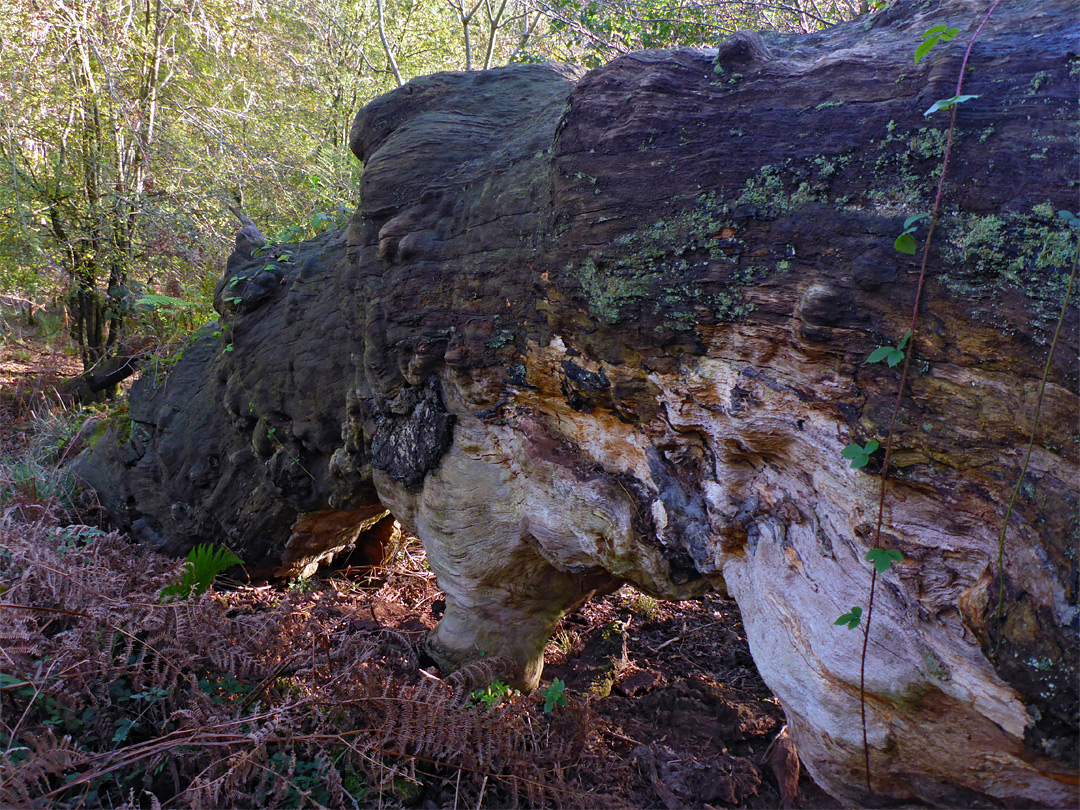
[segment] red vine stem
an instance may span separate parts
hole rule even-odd
[[[997,620],[997,637],[994,648],[995,656],[1000,646],[1002,633],[1003,598],[1005,588],[1004,567],[1004,551],[1007,527],[1023,481],[1026,476],[1037,432],[1044,395],[1052,359],[1064,321],[1080,261],[1080,240],[1078,242],[1073,261],[1072,268],[1061,311],[1050,347],[1040,383],[1032,426],[1023,464],[1004,517],[998,545],[999,592],[996,616]]]
[[[910,340],[904,360],[899,386],[886,437],[885,452],[881,474],[878,510],[872,547],[879,548],[886,493],[886,483],[893,442],[895,426],[902,400],[914,347],[919,308],[927,271],[930,247],[940,208],[956,122],[957,104],[953,103],[937,190],[932,209],[928,233],[925,241],[917,287],[909,328]],[[865,678],[868,643],[876,587],[877,567],[873,566],[860,663],[860,704],[866,784],[867,792],[872,792],[870,758],[867,732]],[[960,96],[967,65],[975,42],[991,16],[1003,0],[996,0],[985,15],[969,42],[962,61],[954,96]]]

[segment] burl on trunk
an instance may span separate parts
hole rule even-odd
[[[922,114],[938,99],[953,97],[963,52],[989,4],[900,2],[850,24],[805,37],[740,34],[714,50],[634,53],[587,74],[537,65],[418,78],[360,111],[350,144],[364,165],[360,204],[348,228],[300,245],[239,246],[215,297],[221,320],[198,335],[167,379],[142,378],[131,395],[131,422],[100,439],[77,463],[116,521],[147,542],[179,555],[199,541],[225,542],[256,567],[346,545],[385,508],[423,540],[448,607],[427,648],[449,668],[486,654],[513,656],[525,686],[538,682],[545,640],[560,616],[594,592],[626,582],[662,598],[685,599],[721,587],[738,600],[758,669],[782,702],[805,764],[821,784],[846,802],[922,800],[937,805],[1070,805],[1077,797],[1077,307],[1069,306],[1046,386],[1038,440],[1005,537],[1003,572],[998,566],[998,537],[1032,426],[1040,379],[1064,296],[1077,240],[1056,210],[1078,208],[1077,77],[1080,66],[1075,7],[1067,0],[1003,4],[979,36],[969,61],[949,166],[886,488],[882,544],[905,557],[879,578],[865,675],[873,796],[864,792],[859,692],[861,636],[833,622],[868,599],[882,451],[856,471],[840,453],[848,444],[885,440],[901,368],[863,362],[877,346],[897,345],[907,331],[921,258],[893,249],[906,217],[931,210],[950,113]],[[945,22],[961,32],[915,66],[912,55],[927,28]]]

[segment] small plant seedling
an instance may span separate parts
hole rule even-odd
[[[916,65],[940,42],[948,42],[955,38],[959,32],[959,28],[950,28],[943,24],[939,24],[932,27],[923,34],[923,40],[916,50],[914,61]]]
[[[867,364],[886,362],[889,367],[894,367],[904,359],[905,354],[904,349],[911,336],[911,332],[907,331],[896,347],[888,346],[877,347],[864,362]]]
[[[501,703],[503,699],[517,692],[500,680],[496,680],[483,690],[478,690],[471,693],[471,699],[473,703],[482,703],[489,709]]]
[[[904,229],[894,242],[894,248],[899,252],[909,255],[914,255],[917,250],[917,245],[912,235],[916,230],[917,223],[929,215],[925,213],[909,216],[904,223]]]
[[[1080,212],[1075,214],[1067,210],[1058,210],[1057,215],[1064,220],[1069,227],[1075,230],[1080,230]]]
[[[860,469],[868,464],[870,456],[879,449],[880,443],[876,440],[870,440],[863,447],[856,443],[852,443],[845,447],[841,453],[842,457],[850,460],[852,469]]]
[[[892,549],[874,548],[867,552],[866,559],[871,562],[878,574],[882,574],[889,570],[894,562],[902,562],[904,559],[903,555],[898,549]]]
[[[550,685],[544,689],[539,690],[540,694],[545,698],[544,711],[545,714],[550,713],[557,706],[566,707],[568,704],[565,695],[565,684],[563,680],[555,677]]]
[[[187,599],[200,595],[208,590],[217,576],[232,566],[242,564],[242,560],[225,548],[214,549],[213,544],[199,544],[189,552],[183,567],[183,574],[180,581],[163,589],[160,598],[164,601],[171,597]]]
[[[842,615],[833,623],[836,625],[845,625],[854,630],[861,622],[862,608],[857,606],[853,606],[848,613]]]
[[[952,97],[935,101],[924,113],[924,117],[928,117],[935,112],[940,111],[946,111],[951,109],[956,105],[966,102],[973,99],[979,98],[978,94],[973,95],[956,95]]]
[[[291,593],[302,594],[308,593],[316,589],[317,582],[313,577],[299,576],[288,584],[287,588]]]

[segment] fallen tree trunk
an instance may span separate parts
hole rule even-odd
[[[118,385],[138,371],[147,353],[147,344],[138,345],[126,345],[117,350],[115,354],[101,361],[80,375],[64,380],[57,388],[57,392],[64,401],[76,403],[87,403],[102,400],[110,390],[114,392]]]
[[[902,368],[863,362],[878,345],[898,345],[908,328],[920,263],[892,247],[908,216],[930,210],[945,149],[948,113],[922,115],[938,99],[953,97],[964,50],[989,3],[901,3],[815,36],[737,35],[714,52],[651,52],[623,57],[583,76],[545,65],[423,77],[365,107],[356,118],[350,145],[365,165],[359,209],[346,231],[235,256],[215,295],[221,323],[202,331],[167,380],[140,379],[132,393],[131,418],[81,456],[77,466],[115,520],[158,548],[180,555],[198,541],[225,542],[255,567],[341,546],[386,509],[423,540],[446,597],[446,613],[427,646],[448,667],[491,653],[516,658],[523,684],[537,683],[546,639],[558,618],[591,593],[627,581],[659,597],[681,599],[722,587],[738,600],[758,669],[782,702],[804,761],[819,783],[845,801],[1071,805],[1077,790],[1077,307],[1069,305],[1046,385],[1037,442],[997,560],[1006,504],[1019,474],[1077,239],[1055,211],[1077,207],[1077,37],[1070,2],[1050,0],[1002,6],[977,38],[957,124],[885,492],[882,544],[905,558],[878,578],[864,675],[873,793],[865,791],[859,693],[861,636],[833,623],[853,605],[867,607],[883,453],[854,470],[840,451],[886,437]],[[945,22],[961,32],[914,67],[912,55],[926,29]]]

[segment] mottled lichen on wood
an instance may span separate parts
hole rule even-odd
[[[1075,238],[1057,217],[1053,206],[1048,202],[1035,206],[1026,213],[1012,212],[985,215],[957,214],[944,220],[946,239],[944,251],[945,267],[940,279],[947,288],[962,296],[976,296],[990,302],[998,301],[1006,290],[1015,290],[1031,301],[1031,322],[1046,340],[1048,328],[1058,316],[1068,283],[1068,274],[1075,247]]]

